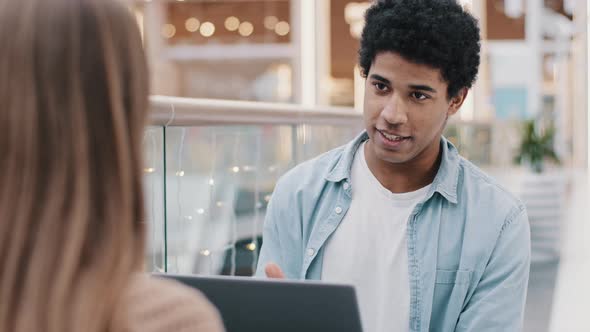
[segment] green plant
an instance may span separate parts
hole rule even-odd
[[[542,132],[540,132],[537,128],[535,120],[529,120],[524,123],[522,134],[521,143],[517,154],[515,157],[514,162],[518,164],[527,164],[531,167],[533,171],[539,173],[543,171],[545,159],[549,159],[558,164],[561,162],[557,156],[553,147],[554,142],[555,130],[552,125]]]

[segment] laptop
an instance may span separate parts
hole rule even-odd
[[[356,294],[353,286],[306,281],[300,281],[219,276],[211,277],[157,274],[158,277],[170,278],[201,291],[218,309],[222,317],[227,332],[362,332],[360,316],[357,303]]]

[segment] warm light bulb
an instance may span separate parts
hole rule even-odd
[[[240,22],[238,18],[234,16],[229,16],[231,17],[226,18],[224,25],[227,30],[230,31],[234,31],[238,30],[239,26],[240,26]]]
[[[290,27],[289,23],[285,22],[286,21],[282,21],[277,23],[274,30],[279,36],[286,36],[290,31]]]
[[[275,16],[268,16],[264,18],[264,25],[266,29],[270,30],[274,30],[275,28],[275,27],[279,21],[277,17]]]
[[[197,19],[193,17],[190,18],[185,21],[185,27],[187,31],[191,32],[195,32],[199,30],[200,25],[200,21]]]
[[[215,32],[215,26],[213,23],[209,22],[203,22],[205,23],[201,24],[200,29],[199,29],[202,36],[207,37],[211,37]]]
[[[163,37],[167,38],[168,39],[172,38],[176,33],[176,29],[174,25],[170,24],[166,24],[162,27],[162,31],[161,32]]]
[[[252,23],[248,22],[242,22],[239,26],[239,34],[244,37],[248,37],[249,36],[253,33],[254,29]]]

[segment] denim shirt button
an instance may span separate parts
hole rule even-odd
[[[345,182],[343,185],[343,189],[346,190],[348,190],[350,186],[348,182]]]
[[[315,251],[313,248],[308,248],[307,251],[307,255],[311,257],[312,256],[314,255]]]
[[[335,213],[337,214],[341,214],[342,212],[342,208],[339,206],[335,208]]]

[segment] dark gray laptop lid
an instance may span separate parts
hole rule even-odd
[[[353,286],[304,281],[291,281],[236,277],[208,277],[173,275],[167,274],[156,276],[174,279],[186,285],[199,289],[218,309],[222,316],[227,332],[327,332],[331,331],[346,332],[362,332],[360,317],[355,292]]]

